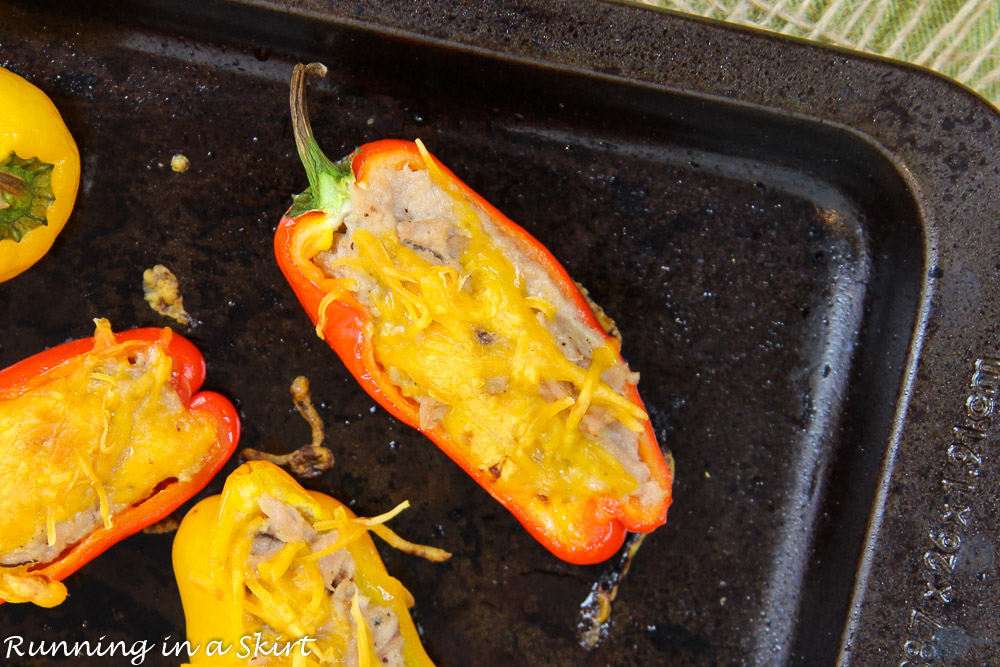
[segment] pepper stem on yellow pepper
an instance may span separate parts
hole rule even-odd
[[[48,224],[46,215],[49,204],[55,200],[51,184],[52,164],[46,163],[34,157],[26,159],[20,158],[16,153],[12,152],[0,161],[0,240],[7,239],[19,242],[24,235],[33,229]]]

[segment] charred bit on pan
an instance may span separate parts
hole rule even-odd
[[[143,272],[143,286],[144,298],[153,310],[159,314],[169,317],[188,327],[194,327],[199,323],[186,312],[179,290],[179,283],[174,273],[164,265],[159,264]]]
[[[265,460],[277,465],[288,466],[295,475],[304,478],[317,477],[334,466],[334,457],[330,449],[321,445],[325,437],[324,424],[312,404],[308,378],[299,375],[293,382],[290,389],[294,404],[301,416],[309,423],[312,430],[312,442],[288,454],[276,455],[245,447],[240,453],[242,461]]]
[[[173,155],[170,162],[171,169],[176,173],[185,173],[190,167],[190,161],[184,154],[178,153]]]
[[[165,534],[175,532],[178,527],[180,522],[177,516],[171,514],[158,522],[144,528],[142,532],[145,534]]]
[[[577,626],[577,639],[580,646],[589,651],[598,647],[608,634],[612,605],[633,561],[647,534],[631,534],[617,565],[606,570],[592,586],[591,592],[581,605],[579,620]],[[670,451],[663,451],[671,476],[675,475],[675,463]]]
[[[593,585],[591,592],[581,605],[581,611],[577,627],[577,639],[580,646],[589,651],[598,647],[608,634],[612,605],[634,557],[644,541],[646,534],[631,534],[619,563],[602,574],[600,578]]]

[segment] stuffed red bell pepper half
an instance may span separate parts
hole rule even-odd
[[[169,329],[140,329],[114,334],[107,320],[96,320],[95,336],[57,346],[0,371],[0,602],[32,602],[45,608],[60,604],[68,594],[62,580],[119,541],[164,518],[207,484],[236,448],[240,428],[236,411],[228,400],[214,392],[197,392],[205,377],[205,362],[195,346]]]
[[[627,531],[648,532],[665,523],[673,475],[658,444],[636,387],[638,377],[621,358],[619,340],[610,335],[567,272],[543,245],[471,190],[417,142],[384,140],[366,144],[340,162],[330,162],[318,147],[309,124],[304,97],[306,74],[326,72],[322,64],[298,65],[292,77],[291,106],[297,147],[311,184],[279,223],[274,242],[278,263],[316,328],[367,392],[393,415],[424,433],[515,516],[550,552],[572,563],[602,562],[620,547]]]

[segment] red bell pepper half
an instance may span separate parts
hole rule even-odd
[[[436,307],[415,285],[436,289],[426,276],[447,276],[449,264],[463,264],[457,275],[471,275],[485,260],[469,251],[435,263],[433,258],[424,273],[406,275],[401,264],[414,265],[438,251],[422,247],[419,239],[403,248],[395,238],[354,232],[351,249],[367,243],[383,256],[393,254],[398,263],[385,274],[410,286],[372,307],[374,297],[361,294],[352,286],[352,279],[325,270],[318,258],[344,245],[345,215],[363,205],[361,199],[394,172],[427,170],[438,194],[447,198],[460,219],[447,234],[450,243],[464,215],[494,229],[495,245],[544,276],[562,307],[593,342],[593,358],[603,357],[605,366],[628,370],[620,356],[618,340],[608,334],[585,297],[561,265],[542,244],[474,192],[416,142],[384,140],[363,145],[350,156],[334,164],[323,155],[313,136],[305,110],[304,79],[308,72],[326,73],[322,65],[297,66],[292,80],[291,107],[297,144],[311,187],[296,198],[277,228],[274,244],[278,264],[321,337],[327,341],[362,387],[395,417],[421,431],[520,520],[526,529],[556,556],[573,563],[595,563],[607,559],[622,545],[627,531],[648,532],[665,523],[673,475],[664,458],[632,378],[613,392],[596,376],[588,386],[586,360],[575,370],[557,359],[558,373],[578,377],[563,394],[536,400],[528,409],[538,413],[566,406],[558,420],[579,422],[583,413],[573,414],[573,406],[601,394],[606,402],[599,415],[616,409],[632,434],[633,457],[643,469],[645,497],[607,489],[590,492],[586,487],[559,502],[539,486],[507,480],[514,445],[493,457],[500,463],[490,464],[474,456],[460,426],[448,429],[447,418],[431,420],[415,393],[433,393],[436,389],[415,388],[391,374],[385,351],[380,358],[375,338],[395,335],[384,325],[387,309],[399,307],[401,301],[424,299],[409,310],[411,318],[389,324],[413,328],[406,341],[430,335],[430,329],[413,323],[425,309]],[[486,330],[497,322],[448,322],[452,329],[471,327],[476,337],[454,341],[455,349],[481,344],[486,356],[503,343]],[[551,460],[588,456],[607,463],[606,453],[577,437],[584,447],[591,447],[586,455],[567,451]],[[456,354],[454,373],[478,384],[482,379],[459,367],[461,355]],[[507,391],[504,378],[488,380],[494,387],[480,397]],[[545,444],[527,443],[536,450],[519,460],[531,467],[530,456],[542,457]],[[350,257],[326,264],[334,267],[360,261]],[[493,273],[505,271],[502,259],[487,268]],[[543,471],[556,485],[561,472]],[[510,283],[519,282],[519,269],[510,272]],[[594,478],[602,476],[602,463],[594,464]],[[416,235],[434,236],[430,224]],[[502,371],[513,385],[515,371]],[[400,211],[412,205],[396,201]],[[424,356],[421,350],[409,356]]]
[[[192,343],[168,329],[144,328],[112,334],[105,321],[98,321],[97,334],[93,337],[73,341],[51,348],[0,371],[0,405],[35,393],[45,393],[52,382],[71,375],[97,349],[112,348],[119,355],[131,355],[130,362],[144,350],[159,347],[170,361],[169,387],[175,392],[183,410],[214,426],[215,434],[204,445],[206,449],[194,470],[169,472],[142,498],[112,514],[101,525],[67,547],[52,561],[27,565],[27,575],[53,582],[61,581],[119,541],[164,518],[203,488],[222,467],[234,451],[240,436],[240,423],[234,406],[222,395],[209,391],[198,392],[205,378],[206,368],[203,356]],[[42,606],[51,606],[62,601],[59,595],[44,600],[31,600]],[[12,476],[13,462],[5,462],[0,472]],[[0,575],[13,568],[0,566]],[[5,447],[14,447],[17,443],[5,441]]]

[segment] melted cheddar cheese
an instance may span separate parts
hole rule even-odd
[[[216,425],[208,414],[188,411],[170,384],[172,363],[161,345],[137,341],[115,342],[107,321],[98,320],[94,350],[53,369],[21,393],[0,400],[0,563],[7,578],[52,561],[65,549],[97,529],[114,527],[116,513],[149,497],[160,483],[172,478],[185,481],[203,464],[216,437]],[[1,594],[4,587],[0,581],[0,598],[15,601]]]
[[[532,493],[539,501],[564,503],[602,493],[622,500],[647,488],[648,470],[635,453],[637,435],[648,419],[644,410],[610,386],[602,375],[619,362],[616,351],[601,339],[593,339],[582,357],[571,361],[563,351],[566,343],[552,324],[561,309],[565,319],[577,317],[567,302],[555,303],[557,290],[551,282],[537,290],[539,270],[493,227],[484,214],[471,204],[425,155],[427,196],[445,202],[449,238],[461,237],[460,250],[447,257],[401,236],[396,225],[370,221],[403,207],[398,201],[417,188],[407,184],[411,192],[384,195],[383,202],[363,211],[347,211],[347,239],[329,241],[336,259],[319,258],[318,265],[345,290],[352,284],[373,315],[372,338],[375,358],[403,394],[420,405],[422,427],[440,427],[464,451],[473,466],[490,474],[497,488]],[[608,416],[598,429],[580,428],[588,411]],[[617,424],[626,446],[610,444],[607,423]],[[364,184],[353,186],[352,202],[373,199]],[[615,453],[630,450],[629,469]],[[543,393],[546,386],[560,388],[556,396]],[[320,306],[320,327],[324,324],[324,303]],[[339,298],[339,287],[327,299]]]
[[[274,540],[268,518],[262,513],[242,522],[236,534],[226,535],[228,550],[226,565],[212,571],[212,579],[193,582],[214,595],[222,595],[230,606],[230,636],[240,638],[260,633],[273,653],[267,657],[256,656],[261,664],[317,667],[321,665],[370,665],[370,656],[379,648],[373,645],[370,627],[373,615],[380,620],[393,614],[362,593],[353,580],[358,576],[353,558],[345,549],[369,531],[363,519],[349,518],[340,507],[332,520],[311,525],[312,531],[295,541],[282,543],[264,555],[255,555],[255,539],[264,536]],[[396,581],[389,579],[395,590],[383,593],[383,602],[397,598],[411,601],[411,596]],[[337,558],[339,571],[328,574],[334,577],[330,582],[323,559],[329,556]],[[305,648],[294,647],[294,642],[302,638],[311,640]],[[332,532],[333,541],[327,538],[325,547],[319,538]],[[395,646],[394,656],[402,646]]]

